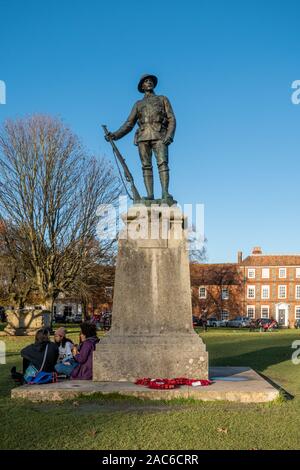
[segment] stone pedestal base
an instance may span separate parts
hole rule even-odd
[[[192,324],[191,292],[189,262],[182,213],[178,207],[156,208],[155,212],[144,206],[133,206],[125,216],[125,228],[120,237],[115,279],[112,321],[112,328],[105,338],[100,341],[94,354],[93,377],[94,381],[133,381],[141,377],[163,378],[184,377],[204,379],[208,378],[208,355],[202,340],[194,331]]]
[[[100,381],[134,381],[138,378],[146,377],[159,378],[185,377],[208,379],[208,355],[204,344],[197,334],[175,334],[170,336],[166,335],[148,336],[137,337],[133,336],[119,337],[107,337],[101,340],[94,357],[94,380]]]

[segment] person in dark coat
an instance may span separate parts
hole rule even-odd
[[[43,362],[46,347],[48,344],[48,348],[43,369],[44,372],[55,372],[55,366],[57,362],[59,354],[59,350],[57,345],[50,341],[50,334],[48,329],[41,329],[37,331],[35,338],[35,343],[31,344],[27,346],[21,350],[21,355],[23,359],[23,374],[31,363],[39,371]]]
[[[13,380],[20,384],[24,384],[24,375],[28,366],[33,365],[39,372],[42,365],[43,365],[43,372],[54,372],[57,361],[59,355],[59,351],[58,346],[54,343],[50,342],[50,335],[49,330],[45,328],[37,331],[35,337],[35,343],[31,344],[27,346],[21,350],[21,356],[23,359],[23,373],[16,371],[16,366],[12,367],[11,372],[11,376]],[[46,358],[45,355],[45,351],[48,344]],[[43,364],[44,356],[45,360],[44,365]]]
[[[73,348],[73,356],[78,365],[71,373],[71,378],[78,380],[92,380],[93,376],[93,353],[99,340],[97,336],[96,328],[95,324],[85,322],[80,325],[81,330],[80,337],[80,344],[78,348],[76,347]]]

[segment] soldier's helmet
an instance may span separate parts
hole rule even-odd
[[[142,85],[144,81],[148,78],[150,78],[152,79],[154,84],[154,88],[155,88],[158,82],[158,80],[156,76],[151,74],[144,74],[141,78],[138,84],[138,91],[142,93],[143,93]]]

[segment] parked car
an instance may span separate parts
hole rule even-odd
[[[277,323],[278,322],[274,320],[270,318],[260,318],[256,320],[258,321],[257,322],[261,324],[269,324],[273,322],[274,321]]]
[[[67,323],[81,323],[82,321],[82,314],[80,313],[76,313],[78,314],[74,314],[66,316],[65,321]]]
[[[278,329],[279,327],[278,323],[276,320],[268,318],[258,318],[260,319],[252,320],[250,326],[250,330],[258,330],[262,329],[263,330],[274,329]]]
[[[227,321],[227,326],[229,327],[238,328],[249,327],[251,322],[251,320],[247,317],[241,317],[241,316]]]
[[[207,326],[210,327],[217,327],[221,326],[222,322],[222,320],[220,320],[215,317],[209,317],[207,320]]]
[[[263,327],[268,326],[272,324],[273,322],[273,328],[278,328],[279,326],[277,321],[270,318],[261,318],[257,320],[258,322],[259,327],[265,328]]]
[[[54,319],[55,323],[65,323],[65,318],[66,318],[64,314],[58,314],[58,313],[54,315]]]
[[[193,315],[192,317],[193,327],[201,327],[203,326],[203,322],[201,318],[198,317]]]

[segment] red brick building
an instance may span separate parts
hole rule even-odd
[[[259,247],[255,247],[250,255],[243,260],[241,258],[239,266],[242,270],[245,281],[245,285],[243,303],[243,310],[246,315],[254,318],[263,317],[276,319],[283,326],[293,326],[296,319],[300,319],[300,255],[265,255]]]
[[[190,264],[193,315],[197,316],[216,317],[220,319],[227,319],[239,316],[247,316],[251,318],[275,318],[283,327],[293,326],[296,319],[300,319],[300,255],[271,255],[263,254],[261,248],[257,247],[243,260],[242,253],[238,252],[237,263],[201,264]],[[102,287],[103,292],[98,290],[93,301],[88,306],[88,311],[90,315],[99,313],[103,311],[112,309],[113,287]],[[108,285],[112,286],[114,282],[114,270],[112,270]]]
[[[244,287],[243,282],[243,278],[238,265],[234,263],[226,263],[224,264],[191,264],[190,266],[192,293],[192,301],[193,313],[195,316],[216,317],[220,319],[225,320],[239,315],[241,308],[241,300],[243,296]]]
[[[268,255],[263,253],[260,247],[255,247],[250,255],[243,259],[240,251],[238,255],[237,263],[229,264],[207,264],[191,266],[191,276],[193,307],[194,314],[198,316],[205,315],[221,318],[231,318],[238,315],[254,318],[275,318],[283,327],[293,326],[296,319],[300,319],[300,255]]]

